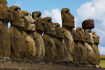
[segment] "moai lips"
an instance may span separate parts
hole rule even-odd
[[[63,27],[65,27],[69,29],[70,28],[74,28],[75,27],[74,22],[74,16],[71,14],[69,9],[68,8],[64,8],[61,10],[62,22]]]
[[[10,35],[8,30],[8,26],[7,26],[9,19],[9,13],[8,9],[9,9],[7,5],[7,1],[5,0],[0,0],[0,58],[3,59],[9,59],[10,57],[10,46],[11,48],[10,44],[11,46],[10,39]]]
[[[23,59],[26,51],[26,48],[24,44],[25,44],[24,41],[24,37],[23,32],[24,34],[23,29],[25,27],[25,23],[23,17],[22,19],[23,16],[21,11],[19,7],[17,6],[11,6],[10,9],[10,18],[11,26],[9,30],[10,31],[11,41],[11,59]]]

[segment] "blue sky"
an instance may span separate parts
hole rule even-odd
[[[99,47],[100,53],[105,55],[105,42],[104,44],[105,40],[104,42],[105,36],[105,7],[104,9],[105,5],[105,0],[6,0],[8,1],[8,5],[9,7],[13,5],[17,5],[20,6],[20,7],[22,11],[25,10],[32,12],[35,11],[40,11],[42,12],[42,16],[44,17],[48,16],[52,17],[54,23],[55,22],[59,22],[62,26],[61,22],[62,24],[61,16],[60,12],[62,8],[69,8],[71,13],[74,15],[75,19],[75,23],[76,27],[78,27],[82,25],[83,24],[81,24],[83,20],[90,18],[94,19],[95,23],[95,28],[92,30],[95,31],[100,37],[100,42]]]

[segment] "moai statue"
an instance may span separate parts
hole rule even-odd
[[[97,32],[92,32],[93,37],[94,41],[93,46],[92,44],[92,49],[93,47],[95,57],[94,64],[99,65],[100,61],[100,55],[98,47],[98,45],[100,41],[99,40],[99,36],[95,33]]]
[[[37,54],[36,49],[36,45],[34,40],[32,36],[32,35],[36,30],[34,22],[34,19],[30,16],[30,12],[26,11],[22,11],[24,20],[25,22],[24,32],[25,42],[26,51],[25,54],[25,58],[30,59],[34,61],[35,61],[36,57],[36,52]]]
[[[45,21],[45,28],[43,37],[45,45],[45,52],[46,50],[45,55],[45,61],[52,62],[54,62],[55,58],[56,53],[55,55],[56,48],[55,45],[53,38],[55,37],[56,33],[55,26],[52,22],[52,19],[50,17],[46,17],[42,19]]]
[[[86,37],[86,41],[85,46],[87,50],[87,63],[89,64],[93,64],[94,62],[95,56],[93,55],[95,55],[94,51],[92,47],[92,45],[94,42],[92,34],[91,29],[94,28],[94,21],[90,19],[86,20],[84,20],[82,24],[82,29],[83,27]]]
[[[32,35],[34,40],[36,44],[36,52],[37,52],[36,56],[36,60],[41,61],[43,61],[45,54],[45,48],[44,41],[42,35],[42,34],[44,31],[44,26],[45,22],[42,18],[38,18],[41,17],[41,13],[39,12],[34,12],[33,11],[32,16],[35,21],[36,29],[36,33],[35,31]],[[40,16],[39,17],[39,15],[40,15]]]
[[[24,58],[24,56],[26,48],[24,45],[24,39],[23,32],[24,34],[23,29],[25,26],[25,24],[21,10],[18,6],[11,6],[10,9],[10,18],[11,26],[9,30],[10,34],[11,42],[11,59],[14,59],[18,60],[19,58],[19,60]]]
[[[58,23],[54,23],[56,31],[56,34],[54,38],[53,39],[55,43],[56,49],[55,62],[65,62],[66,61],[65,58],[67,51],[67,49],[64,42],[63,43],[64,39],[64,30],[61,26],[60,28],[60,24]]]
[[[62,20],[62,24],[65,30],[65,34],[64,32],[65,36],[64,41],[66,46],[68,50],[69,56],[68,54],[68,58],[71,58],[69,60],[72,62],[74,58],[73,59],[75,51],[74,41],[73,37],[71,33],[72,29],[76,26],[74,26],[74,18],[72,14],[70,12],[68,8],[63,8],[61,11]]]
[[[9,59],[10,57],[10,46],[11,48],[10,44],[11,46],[10,40],[10,36],[7,24],[8,24],[9,18],[9,9],[7,5],[7,1],[5,0],[0,0],[0,59]]]
[[[77,57],[76,55],[77,61],[76,59],[77,63],[82,64],[86,64],[87,62],[86,61],[87,55],[87,51],[85,46],[86,38],[85,33],[82,28],[83,27],[78,27],[76,30],[76,31],[78,34],[78,39],[79,41],[77,43],[77,47],[76,45],[77,51],[76,49]]]

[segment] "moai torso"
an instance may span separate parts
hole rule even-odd
[[[99,65],[100,61],[100,55],[98,47],[99,41],[99,36],[95,34],[97,33],[93,32],[92,33],[94,42],[92,46],[93,50],[94,50],[94,54],[95,58],[93,63]]]
[[[55,34],[56,34],[55,30],[55,26],[52,22],[51,20],[53,20],[49,17],[45,17],[44,19],[45,23],[45,28],[43,37],[45,45],[45,51],[46,49],[45,56],[45,61],[48,61],[53,62],[55,60],[55,56],[56,54],[55,53],[56,49],[55,44],[53,39]]]
[[[86,40],[85,46],[87,50],[87,64],[93,64],[95,58],[94,55],[94,51],[92,47],[93,42],[94,43],[92,34],[91,29],[94,28],[94,21],[89,19],[90,20],[87,20],[83,21],[82,25],[82,29],[83,28],[85,32]]]
[[[26,49],[24,45],[24,37],[23,32],[24,34],[23,29],[25,25],[24,23],[24,19],[22,19],[22,14],[19,7],[17,6],[11,6],[10,9],[10,16],[11,26],[9,30],[10,34],[11,42],[11,59],[23,59],[24,57],[24,56]]]
[[[9,17],[9,13],[8,10],[9,10],[7,5],[7,1],[5,0],[0,0],[0,58],[3,59],[4,58],[5,59],[9,59],[10,57],[10,37],[7,24],[8,24],[9,19],[8,15]]]
[[[26,49],[25,58],[30,59],[34,61],[36,60],[36,52],[37,54],[36,49],[36,45],[34,40],[32,36],[32,35],[36,30],[34,22],[34,18],[33,20],[31,16],[30,17],[30,12],[26,11],[22,11],[24,20],[25,22],[24,32],[25,44]]]
[[[34,39],[36,44],[37,56],[36,56],[38,60],[43,60],[45,56],[45,48],[44,41],[42,37],[42,33],[44,32],[44,28],[45,22],[43,19],[42,17],[41,19],[41,12],[34,12],[33,11],[32,16],[35,21],[36,28],[36,32],[33,33],[32,36],[33,34],[33,39]]]
[[[68,56],[72,59],[69,61],[73,61],[73,57],[75,52],[74,41],[73,37],[70,31],[71,31],[71,29],[75,27],[74,24],[74,18],[71,13],[70,13],[68,8],[63,8],[61,12],[62,18],[62,24],[65,30],[64,35],[65,33],[65,36],[64,41],[66,46],[68,50],[69,55]]]

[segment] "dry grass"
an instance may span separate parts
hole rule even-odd
[[[103,68],[105,68],[105,60],[100,60],[100,66]],[[105,55],[101,55],[101,59],[105,59]]]

